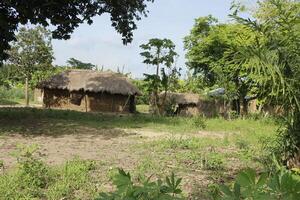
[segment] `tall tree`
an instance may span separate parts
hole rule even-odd
[[[160,87],[163,87],[166,94],[168,89],[170,81],[172,80],[172,77],[176,76],[177,72],[176,66],[172,69],[173,64],[178,55],[175,51],[175,45],[171,40],[167,39],[162,39],[154,38],[149,40],[149,42],[140,46],[143,51],[139,54],[144,58],[143,63],[155,66],[156,68],[156,74],[151,75],[149,74],[144,74],[146,77],[145,81],[149,82],[152,95],[151,94],[152,98],[150,104],[152,107],[154,113],[160,114],[158,107],[159,100],[158,96]],[[167,68],[169,71],[169,73],[166,72]]]
[[[74,58],[69,58],[71,59],[67,60],[68,65],[72,66],[71,67],[71,68],[78,69],[83,69],[92,70],[96,69],[96,65],[95,65],[91,63],[86,63]]]
[[[226,94],[229,100],[234,100],[235,104],[235,108],[239,115],[240,111],[241,103],[243,104],[243,113],[247,113],[247,100],[245,97],[250,94],[253,89],[252,78],[247,75],[248,71],[245,66],[246,62],[238,62],[232,58],[239,52],[234,50],[240,46],[245,46],[252,42],[254,37],[250,29],[243,25],[237,24],[218,24],[216,19],[211,16],[201,17],[196,20],[195,24],[190,33],[184,40],[185,45],[187,62],[189,68],[194,71],[194,74],[202,78],[208,87],[224,87],[226,90]]]
[[[111,24],[122,36],[124,45],[132,41],[133,31],[137,28],[135,20],[141,20],[141,16],[146,16],[146,2],[153,2],[153,0],[124,0],[120,1],[114,0],[50,0],[32,0],[28,1],[12,0],[0,0],[0,61],[7,59],[8,54],[4,52],[10,48],[10,42],[16,40],[15,32],[17,31],[20,24],[24,25],[29,23],[46,27],[50,25],[56,29],[52,33],[54,38],[63,39],[68,39],[76,27],[85,22],[89,24],[93,23],[93,17],[101,15],[106,13],[110,14]]]
[[[54,67],[52,65],[53,57],[53,53],[51,41],[51,35],[49,31],[42,27],[25,29],[27,28],[21,28],[17,35],[17,40],[12,43],[12,48],[8,51],[9,57],[8,64],[11,65],[11,69],[14,69],[14,79],[25,84],[26,94],[26,104],[28,104],[28,85],[31,81],[33,74],[39,71],[46,71]]]
[[[242,46],[236,50],[240,53],[233,58],[239,62],[248,62],[247,66],[252,76],[259,77],[254,80],[260,85],[259,93],[264,96],[270,101],[276,102],[277,105],[281,105],[284,109],[288,118],[286,128],[281,137],[279,145],[282,149],[278,158],[283,159],[284,164],[289,165],[289,161],[300,157],[300,77],[300,22],[299,17],[300,9],[300,5],[299,1],[289,0],[266,0],[258,2],[259,8],[254,14],[255,20],[241,18],[237,15],[239,7],[232,16],[238,22],[251,29],[255,34],[255,41],[247,46]]]

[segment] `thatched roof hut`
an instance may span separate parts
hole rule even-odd
[[[47,80],[39,83],[37,87],[43,89],[44,93],[44,106],[47,107],[64,108],[83,111],[95,111],[114,112],[133,111],[135,107],[135,96],[141,94],[139,90],[132,84],[128,78],[120,74],[109,72],[101,72],[90,70],[68,70],[53,76]]]
[[[209,99],[201,98],[198,94],[188,93],[175,93],[169,92],[166,94],[166,98],[165,102],[166,104],[170,103],[176,106],[177,108],[175,112],[175,114],[183,116],[190,116],[201,115],[209,117],[215,116],[223,112],[224,108],[223,103],[224,102],[213,99]],[[163,91],[159,96],[160,100],[160,105],[163,100],[165,94]]]
[[[168,92],[165,94],[165,92],[163,92],[159,94],[160,99],[162,100],[164,97],[164,95],[166,95],[166,101],[170,101],[176,104],[181,105],[197,105],[199,103],[200,99],[199,95],[198,94],[188,93],[180,93]]]
[[[200,100],[199,95],[190,93],[182,93],[166,92],[168,93],[163,92],[159,94],[160,103],[159,103],[161,108],[159,109],[164,109],[161,107],[165,106],[170,107],[167,105],[172,105],[176,107],[176,110],[174,114],[180,115],[183,116],[190,116],[197,115],[198,113],[198,111],[197,106]],[[164,104],[163,102],[164,100]]]
[[[130,82],[128,78],[120,74],[109,72],[102,72],[90,70],[68,70],[53,76],[49,79],[40,83],[38,86],[40,88],[57,89],[61,89],[71,91],[80,91],[82,90],[88,92],[93,92],[97,93],[100,92],[106,92],[111,94],[134,95],[141,95],[140,91]]]

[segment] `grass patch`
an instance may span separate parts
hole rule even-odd
[[[261,147],[263,141],[274,138],[278,125],[277,121],[272,119],[266,119],[259,120],[255,118],[244,119],[226,120],[220,118],[206,119],[201,118],[167,117],[158,117],[147,114],[125,115],[115,114],[85,113],[73,111],[35,109],[31,108],[0,108],[0,133],[5,134],[3,138],[10,134],[21,134],[50,136],[47,140],[68,134],[67,138],[79,138],[86,134],[98,140],[105,140],[102,144],[112,144],[112,147],[100,145],[94,150],[100,152],[104,149],[103,164],[100,166],[91,161],[73,160],[68,162],[61,166],[33,165],[30,169],[40,168],[44,170],[45,177],[38,182],[44,183],[44,179],[47,184],[37,184],[33,187],[29,184],[35,181],[29,181],[25,178],[20,179],[20,167],[0,177],[0,193],[4,192],[6,199],[30,198],[43,199],[93,199],[100,186],[107,188],[109,181],[106,175],[112,167],[124,167],[136,177],[143,175],[147,176],[163,177],[173,171],[184,179],[182,183],[185,194],[195,194],[208,192],[207,185],[231,180],[242,168],[251,167],[258,169],[262,168],[259,158],[264,154]],[[133,129],[132,132],[137,133],[145,131],[151,133],[162,132],[155,137],[124,137],[124,129]],[[104,128],[106,134],[104,138],[95,136],[102,134]],[[20,196],[15,196],[15,190]],[[97,178],[93,177],[97,171]],[[34,170],[31,174],[37,174]],[[123,138],[115,138],[121,136]],[[128,148],[124,148],[126,144]]]
[[[70,125],[73,129],[71,129],[73,134],[74,132],[74,128],[81,126],[86,126],[99,129],[101,128],[108,129],[118,128],[133,129],[150,129],[156,131],[166,131],[173,133],[179,133],[183,134],[190,133],[195,133],[204,129],[207,131],[228,133],[247,134],[250,140],[257,140],[258,136],[273,135],[277,128],[273,121],[269,122],[248,119],[244,120],[240,119],[229,121],[217,118],[203,120],[202,118],[168,117],[161,117],[144,114],[129,115],[92,113],[85,113],[73,111],[59,110],[49,110],[30,108],[0,108],[0,123],[2,132],[9,131],[26,132],[30,134],[36,132],[42,132],[49,129],[49,126],[57,127],[62,126],[62,128]],[[39,126],[34,126],[35,123]]]
[[[16,168],[0,176],[0,192],[1,196],[0,199],[90,199],[94,197],[97,192],[92,180],[91,171],[95,169],[93,162],[76,159],[67,162],[63,166],[57,167],[50,167],[43,162],[38,155],[39,154],[35,146],[29,146],[21,149],[17,154],[18,163]]]

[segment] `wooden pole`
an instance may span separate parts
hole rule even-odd
[[[86,98],[87,94],[85,94],[85,109],[87,113],[87,96]]]
[[[27,108],[29,105],[29,92],[28,83],[28,79],[26,76],[25,83],[25,104]]]

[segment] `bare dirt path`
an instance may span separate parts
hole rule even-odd
[[[214,137],[218,138],[224,136],[219,133],[200,132],[196,134],[183,135],[179,134],[174,134],[167,132],[157,132],[150,130],[145,130],[141,129],[137,130],[131,129],[104,129],[98,130],[88,129],[82,126],[81,130],[75,129],[73,134],[62,134],[58,136],[40,135],[31,136],[33,135],[8,134],[0,137],[0,160],[3,160],[7,169],[16,163],[16,158],[12,155],[16,150],[19,145],[38,145],[39,149],[44,159],[47,163],[55,165],[60,164],[77,156],[83,159],[100,160],[112,160],[121,161],[120,165],[125,164],[126,166],[126,162],[122,163],[122,160],[128,160],[128,156],[134,160],[130,147],[132,145],[144,142],[148,140],[157,140],[165,138],[171,138],[182,139],[190,137]]]

